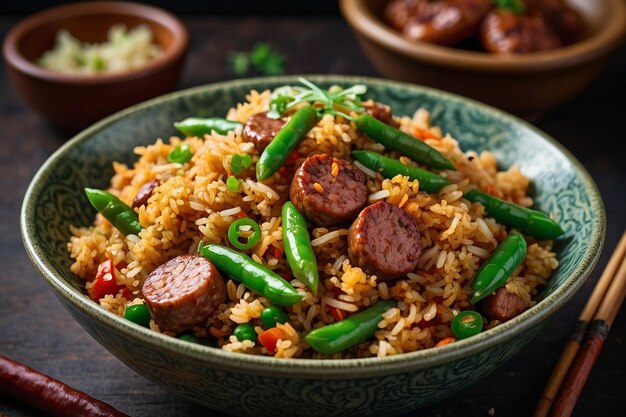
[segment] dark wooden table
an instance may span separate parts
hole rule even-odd
[[[19,211],[26,187],[38,168],[54,150],[69,137],[54,130],[21,103],[9,84],[4,67],[0,67],[0,202],[0,353],[14,358],[109,403],[132,416],[181,416],[216,415],[220,413],[199,407],[173,395],[129,369],[87,335],[64,309],[30,263],[22,246],[19,228]],[[552,318],[534,340],[510,361],[479,383],[447,399],[409,414],[429,417],[488,416],[492,408],[497,416],[529,416],[533,409],[575,321],[626,224],[626,194],[624,190],[626,150],[626,49],[622,48],[615,56],[606,72],[591,88],[567,105],[547,115],[538,125],[570,149],[594,177],[606,204],[608,227],[605,248],[597,268],[573,300]],[[338,16],[303,18],[222,18],[213,16],[186,18],[193,40],[180,88],[188,87],[233,78],[226,65],[225,50],[248,50],[255,41],[270,41],[288,56],[288,73],[328,73],[378,76],[359,49],[349,28]],[[625,371],[626,312],[622,311],[618,317],[576,409],[575,416],[626,416]],[[44,415],[25,404],[0,395],[0,415],[15,417]],[[0,16],[0,33],[3,37],[16,19]]]

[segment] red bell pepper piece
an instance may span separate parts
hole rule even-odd
[[[95,279],[92,282],[92,286],[90,290],[90,298],[95,301],[97,301],[105,296],[110,294],[113,295],[117,293],[119,288],[116,282],[115,273],[115,266],[112,260],[108,259],[99,265]]]
[[[286,340],[286,334],[281,328],[274,327],[265,331],[258,336],[258,339],[265,348],[270,352],[275,353],[276,351],[276,345],[279,340]]]
[[[347,316],[346,311],[344,310],[333,307],[329,307],[330,312],[333,317],[334,317],[336,321],[340,321],[344,320]]]

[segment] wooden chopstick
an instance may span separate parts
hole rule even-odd
[[[565,417],[571,415],[577,399],[599,354],[609,329],[621,305],[626,294],[626,231],[622,236],[612,256],[585,307],[579,317],[576,328],[566,345],[555,367],[534,413],[532,417],[546,417],[552,408],[551,416]]]

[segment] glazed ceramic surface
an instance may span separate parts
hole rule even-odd
[[[57,151],[38,172],[27,191],[22,210],[21,224],[24,244],[32,261],[72,315],[93,337],[132,369],[191,401],[232,414],[263,415],[393,415],[445,398],[485,376],[517,352],[537,333],[543,322],[563,305],[583,283],[597,261],[605,236],[604,207],[595,185],[583,167],[557,142],[533,127],[511,116],[473,101],[427,88],[384,80],[335,76],[310,76],[306,78],[323,86],[365,83],[368,87],[367,96],[390,105],[396,115],[412,115],[417,108],[424,107],[431,112],[432,122],[457,139],[464,150],[489,150],[494,153],[502,169],[517,163],[523,173],[532,178],[532,189],[537,208],[550,213],[567,231],[555,244],[560,265],[548,285],[540,292],[538,304],[510,321],[471,338],[438,348],[384,358],[336,360],[279,359],[233,353],[182,341],[156,333],[102,310],[83,293],[81,281],[69,271],[71,262],[66,247],[70,234],[69,225],[89,226],[95,214],[82,191],[84,187],[106,188],[113,173],[112,161],[134,162],[133,148],[177,133],[171,123],[192,116],[224,116],[228,108],[243,100],[250,89],[262,90],[296,82],[296,77],[260,78],[204,86],[161,97],[118,113],[82,132]]]

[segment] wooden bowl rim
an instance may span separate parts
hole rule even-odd
[[[402,36],[375,16],[367,5],[367,0],[340,0],[340,9],[344,17],[356,32],[370,41],[399,54],[421,61],[452,68],[478,71],[520,73],[539,72],[549,70],[556,70],[573,66],[586,62],[607,54],[617,47],[623,39],[626,32],[626,3],[622,0],[601,0],[601,6],[608,8],[607,14],[613,17],[586,39],[568,46],[552,50],[526,54],[516,54],[503,56],[480,52],[463,50],[426,43],[410,41]]]

